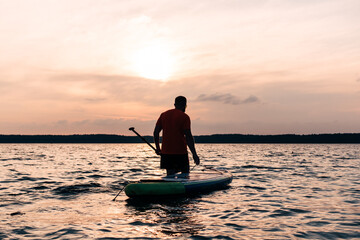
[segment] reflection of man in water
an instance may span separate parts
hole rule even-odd
[[[193,156],[194,162],[198,165],[200,161],[195,149],[194,140],[191,132],[190,123],[190,118],[185,112],[187,100],[182,96],[178,96],[175,100],[175,108],[162,113],[157,122],[154,131],[154,140],[156,145],[157,153],[161,155],[161,160],[160,169],[167,169],[167,175],[172,175],[178,172],[189,173],[189,161],[187,147],[188,146]],[[162,147],[160,151],[159,135],[162,129],[163,133],[162,140]]]

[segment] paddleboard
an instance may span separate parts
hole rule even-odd
[[[131,198],[140,197],[151,197],[171,195],[193,195],[216,190],[221,189],[225,187],[231,183],[233,176],[229,173],[225,171],[213,170],[208,170],[204,171],[195,171],[190,173],[187,177],[181,174],[176,175],[173,177],[168,177],[148,179],[142,179],[135,183],[128,184],[125,188],[125,192],[127,196]]]

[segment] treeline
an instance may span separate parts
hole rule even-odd
[[[143,141],[139,137],[135,136],[112,135],[108,134],[88,134],[84,135],[0,135],[0,143],[139,143]],[[151,142],[153,137],[148,136],[143,137]]]
[[[203,136],[199,136],[195,137],[196,142],[203,143],[360,143],[360,134],[356,133],[345,133],[341,134],[322,134],[300,135],[293,134],[275,135],[253,135],[231,134],[226,134]]]
[[[221,134],[209,135],[195,136],[195,142],[200,143],[360,143],[360,133],[341,133],[337,134],[320,134],[298,135],[294,134],[276,135],[254,135],[232,134]],[[89,134],[87,135],[0,135],[0,143],[141,143],[142,141],[139,137],[135,136],[112,135],[108,134]],[[144,136],[144,138],[150,142],[154,142],[152,136]]]

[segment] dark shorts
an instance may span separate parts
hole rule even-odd
[[[161,159],[160,168],[163,169],[174,169],[183,173],[189,173],[189,161],[188,154],[161,154]]]

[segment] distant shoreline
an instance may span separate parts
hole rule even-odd
[[[206,135],[194,136],[196,143],[282,143],[317,144],[325,143],[332,144],[341,143],[346,144],[353,143],[360,144],[360,133],[339,133],[335,134],[309,134],[303,135],[293,134],[271,135],[256,135],[234,134],[222,134]],[[143,141],[136,136],[129,136],[110,134],[81,134],[77,135],[0,135],[0,143],[140,143]],[[153,142],[152,136],[144,136],[149,142]]]

